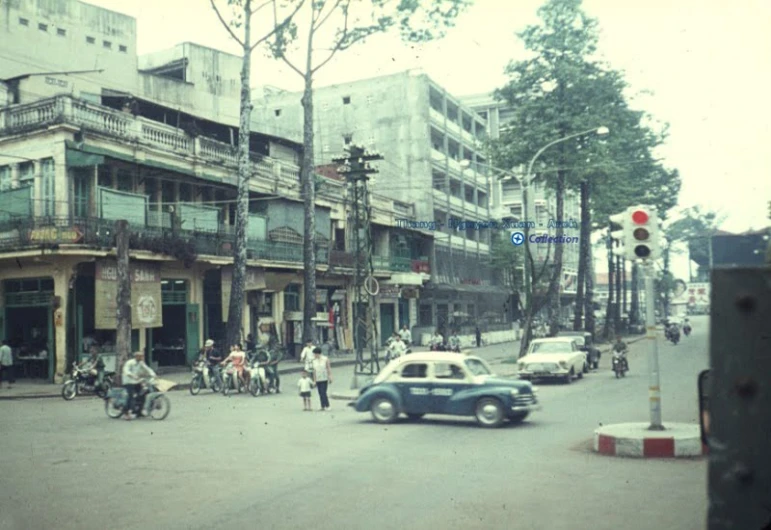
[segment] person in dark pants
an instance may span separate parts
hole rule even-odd
[[[477,348],[481,347],[481,332],[478,326],[477,326],[475,330],[476,340],[476,344]]]
[[[330,403],[327,395],[328,385],[332,384],[331,364],[328,357],[322,356],[321,348],[317,347],[313,349],[314,359],[312,364],[313,370],[313,377],[314,383],[317,387],[321,404],[321,411],[330,410]]]
[[[12,351],[6,340],[3,340],[0,349],[0,387],[3,379],[7,379],[9,390],[15,382],[15,377]]]

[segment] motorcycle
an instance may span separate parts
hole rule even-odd
[[[612,359],[612,368],[615,374],[615,378],[625,377],[625,373],[628,371],[628,363],[626,357],[626,351],[622,352],[614,352]]]
[[[128,407],[129,395],[127,390],[122,387],[110,389],[105,399],[105,411],[109,418],[117,419],[129,412],[134,413],[136,417],[149,416],[156,420],[162,420],[166,418],[170,412],[170,400],[165,394],[165,390],[158,387],[159,383],[155,378],[141,383],[141,389],[134,402],[133,410],[128,411]]]
[[[222,391],[222,385],[221,378],[212,372],[220,370],[218,366],[209,367],[205,361],[199,361],[194,365],[193,374],[190,385],[190,392],[192,395],[196,395],[204,388],[211,388],[212,391],[216,393]]]
[[[243,380],[238,376],[238,372],[235,366],[232,362],[228,362],[222,372],[223,374],[223,386],[222,391],[225,396],[228,396],[232,390],[237,390],[238,394],[246,391]]]
[[[683,328],[683,332],[685,336],[689,336],[692,330],[691,326],[689,325],[685,325]]]
[[[78,395],[84,393],[93,393],[101,398],[105,397],[113,385],[113,373],[104,373],[103,380],[101,386],[97,381],[97,376],[95,370],[90,371],[74,365],[70,378],[63,383],[62,390],[62,397],[66,400],[72,400]]]
[[[673,345],[677,345],[680,339],[680,333],[678,329],[676,328],[670,328],[667,332],[667,339],[672,342]]]
[[[447,350],[445,345],[440,343],[431,343],[430,346],[430,351],[445,351]]]
[[[248,391],[255,397],[262,394],[268,394],[276,392],[275,378],[269,376],[265,366],[260,366],[259,362],[255,361],[252,365],[245,368],[245,372],[248,372],[249,376]]]

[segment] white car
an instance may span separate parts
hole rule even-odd
[[[555,337],[553,338],[535,339],[530,344],[527,354],[518,360],[518,372],[519,378],[529,380],[553,378],[560,379],[566,383],[571,383],[573,378],[582,378],[587,366],[586,352],[581,350],[576,342],[575,337]]]

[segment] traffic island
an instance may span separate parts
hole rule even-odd
[[[682,423],[664,423],[664,430],[659,431],[649,430],[650,423],[623,423],[603,426],[594,431],[594,451],[600,454],[611,456],[645,458],[692,458],[706,455],[706,450],[701,441],[699,425]]]

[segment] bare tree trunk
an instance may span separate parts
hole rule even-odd
[[[596,325],[594,307],[595,270],[593,256],[593,249],[590,243],[588,247],[587,266],[587,270],[585,278],[586,289],[585,306],[585,330],[592,333],[593,338],[596,338]],[[588,233],[591,234],[591,229]]]
[[[616,304],[615,306],[616,310],[613,315],[613,330],[617,336],[621,328],[621,256],[616,256]]]
[[[613,241],[610,237],[610,229],[608,233],[607,249],[608,255],[608,300],[606,308],[606,315],[603,336],[606,340],[611,338],[612,324],[614,317],[614,282],[613,249]]]
[[[251,174],[250,151],[250,123],[252,106],[250,88],[251,39],[250,31],[251,27],[250,7],[251,0],[245,0],[244,10],[244,41],[241,73],[240,112],[238,148],[238,176],[233,273],[226,334],[227,346],[241,342],[242,335],[243,310],[245,295],[245,286],[247,251],[247,234],[249,215],[249,183]]]
[[[590,250],[590,228],[589,193],[589,183],[584,179],[580,184],[580,200],[581,218],[579,240],[579,259],[577,275],[577,287],[573,328],[576,332],[581,329],[584,312],[585,298],[584,293]]]
[[[131,309],[131,289],[129,255],[129,240],[130,236],[128,222],[124,220],[116,221],[117,284],[116,341],[116,351],[117,355],[116,366],[116,385],[122,385],[121,374],[123,365],[129,357],[131,346],[132,316]]]
[[[303,249],[304,265],[304,294],[303,321],[303,341],[315,340],[315,330],[312,319],[316,316],[316,257],[315,253],[316,231],[315,204],[314,159],[314,119],[313,115],[312,68],[313,33],[311,32],[309,38],[304,90],[301,102],[304,114],[303,127],[303,153],[300,171],[304,201],[304,245]]]
[[[640,324],[640,311],[639,288],[639,267],[637,263],[633,263],[632,267],[631,292],[630,323],[635,326]]]
[[[555,244],[554,267],[547,294],[548,300],[549,332],[549,336],[554,336],[559,332],[561,316],[561,287],[564,244],[559,243]],[[563,225],[564,219],[565,177],[565,171],[558,171],[556,187],[557,213],[557,229],[555,234],[558,239],[564,236],[564,229]]]

